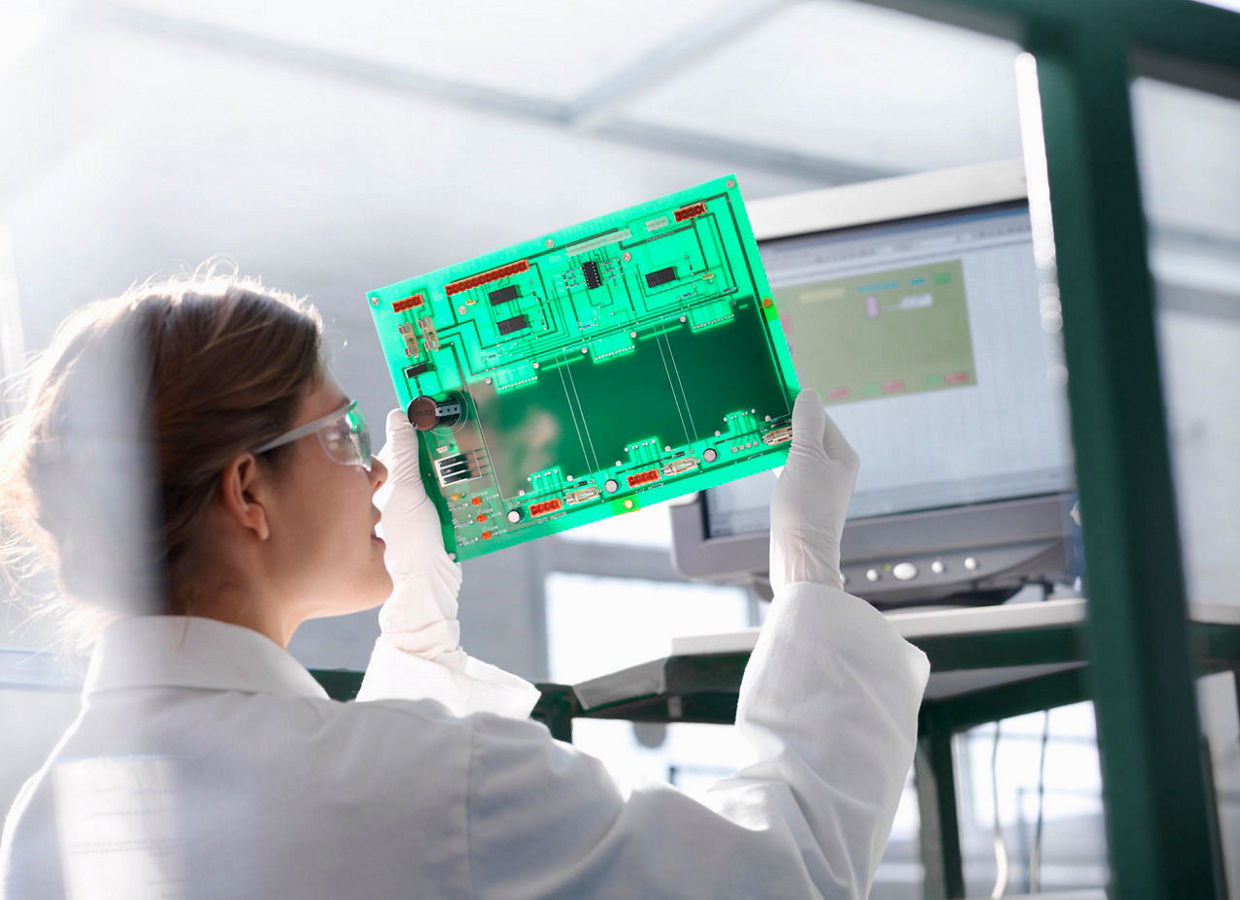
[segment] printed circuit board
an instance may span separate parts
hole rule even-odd
[[[775,467],[786,459],[797,380],[736,180],[729,176],[370,292],[370,307],[400,403],[420,433],[420,464],[428,493],[439,511],[446,549],[462,560]]]

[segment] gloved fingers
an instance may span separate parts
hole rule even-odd
[[[829,459],[848,466],[855,471],[859,465],[859,458],[856,452],[832,418],[823,411],[824,422],[823,439],[823,447]]]
[[[377,457],[389,468],[389,477],[376,492],[374,502],[383,514],[378,533],[387,541],[391,534],[403,548],[410,540],[417,546],[425,540],[442,548],[442,539],[439,532],[438,515],[430,501],[419,470],[417,437],[401,410],[393,410],[388,414],[386,422],[387,442]]]
[[[812,450],[821,445],[821,441],[826,415],[820,397],[815,389],[805,389],[800,392],[795,400],[792,417],[792,448],[801,451]]]
[[[417,436],[404,413],[398,409],[393,409],[388,414],[386,420],[386,443],[377,456],[390,471],[389,483],[394,482],[409,483],[413,481],[421,482],[418,466],[418,451]]]
[[[832,418],[827,415],[817,392],[811,388],[800,392],[794,406],[792,423],[793,429],[793,452],[819,458],[821,449],[829,461],[841,463],[855,469],[859,461],[856,453]]]

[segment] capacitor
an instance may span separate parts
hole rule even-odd
[[[419,431],[429,431],[437,427],[456,425],[464,416],[465,407],[462,399],[454,394],[449,394],[445,398],[437,399],[427,396],[416,397],[410,402],[406,410],[409,421]]]

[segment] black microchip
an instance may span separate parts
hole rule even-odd
[[[518,296],[518,290],[516,285],[510,285],[490,292],[488,296],[492,305],[496,305],[513,300]]]
[[[585,278],[588,289],[593,289],[601,286],[602,280],[597,262],[593,261],[589,261],[582,265],[582,271]]]
[[[675,279],[675,270],[672,266],[647,274],[646,279],[649,288],[654,288],[672,281]]]
[[[519,315],[508,319],[502,320],[497,323],[497,327],[499,335],[507,335],[524,328],[528,327],[528,321],[526,315]]]
[[[429,364],[422,363],[404,368],[404,373],[407,378],[413,378],[426,372],[431,368]]]

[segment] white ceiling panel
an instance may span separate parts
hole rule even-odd
[[[47,66],[34,72],[59,88],[74,87],[76,106],[97,109],[96,127],[23,184],[0,213],[12,230],[27,347],[45,346],[55,323],[82,301],[115,293],[152,274],[192,267],[218,253],[278,286],[310,295],[328,317],[339,377],[376,417],[392,403],[392,388],[378,352],[365,291],[724,174],[725,164],[639,149],[540,123],[471,112],[349,82],[112,28],[102,28],[53,49]],[[737,172],[749,197],[804,189],[812,183],[744,169]],[[25,107],[21,130],[41,128],[37,108]],[[71,86],[61,81],[67,60],[77,61]],[[46,97],[45,85],[21,86]]]
[[[115,6],[287,42],[295,45],[408,70],[431,77],[473,84],[513,93],[567,102],[636,61],[651,49],[674,38],[728,3],[721,0],[626,0],[622,3],[585,3],[568,0],[357,0],[347,3],[295,0],[213,0],[209,3],[180,0],[131,0]]]
[[[752,32],[625,106],[624,115],[664,125],[695,129],[733,139],[765,142],[804,153],[899,171],[921,171],[1021,155],[1014,69],[1018,48],[1011,43],[847,0],[820,0],[789,5]]]

